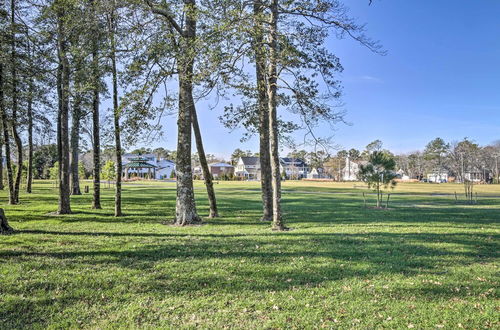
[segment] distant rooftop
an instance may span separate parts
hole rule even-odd
[[[258,165],[260,162],[260,158],[258,157],[240,157],[245,165]]]
[[[221,162],[219,163],[214,163],[210,164],[210,166],[217,167],[233,167],[233,166],[227,163],[223,163]]]

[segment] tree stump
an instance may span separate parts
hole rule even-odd
[[[2,208],[0,208],[0,234],[9,234],[13,232],[14,231],[12,227],[8,224],[8,221]]]
[[[89,187],[87,184],[84,188],[84,192],[87,193],[89,193]]]

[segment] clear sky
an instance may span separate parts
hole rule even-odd
[[[367,6],[368,0],[344,0],[351,9],[351,15],[366,23],[369,36],[380,41],[389,54],[385,56],[376,55],[353,41],[330,38],[328,48],[339,57],[345,69],[339,78],[343,81],[346,118],[353,125],[339,125],[334,133],[335,141],[347,149],[354,148],[363,149],[371,140],[382,139],[384,147],[396,152],[405,152],[422,149],[428,141],[439,136],[448,141],[460,140],[466,136],[483,145],[500,138],[500,0],[424,0],[420,1],[398,0],[375,0],[372,6]],[[222,112],[222,106],[213,110],[206,109],[204,103],[199,103],[198,109],[206,152],[227,157],[236,148],[258,150],[257,137],[243,144],[239,140],[242,135],[241,131],[230,132],[219,123],[218,117]],[[164,120],[164,139],[154,144],[173,150],[176,146],[175,117]],[[325,136],[332,135],[330,128],[325,126],[319,130]],[[299,141],[304,134],[299,132],[295,136]]]

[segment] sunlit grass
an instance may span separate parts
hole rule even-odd
[[[103,188],[103,210],[90,210],[91,194],[71,197],[74,214],[66,216],[49,215],[57,209],[57,192],[51,183],[37,181],[33,195],[21,195],[21,205],[4,207],[11,224],[18,232],[14,235],[0,237],[0,328],[50,327],[57,328],[79,327],[96,328],[120,327],[295,328],[331,327],[336,328],[482,328],[499,326],[498,269],[500,202],[500,185],[475,186],[480,196],[476,206],[454,201],[454,191],[461,193],[461,186],[452,184],[400,184],[393,193],[388,210],[364,209],[362,192],[369,192],[359,183],[328,183],[284,181],[283,207],[287,225],[293,229],[283,233],[271,232],[269,224],[260,222],[259,182],[221,182],[215,185],[222,219],[208,219],[204,225],[182,228],[161,224],[172,219],[175,205],[175,183],[140,182],[124,185],[124,218],[113,218],[113,189]],[[197,203],[201,216],[208,214],[203,182],[196,182]],[[367,195],[368,207],[374,203],[374,198]],[[0,197],[6,202],[5,190]]]

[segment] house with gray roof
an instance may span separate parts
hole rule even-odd
[[[261,176],[260,163],[260,157],[240,157],[236,165],[234,170],[234,174],[239,177],[249,180],[260,180]]]

